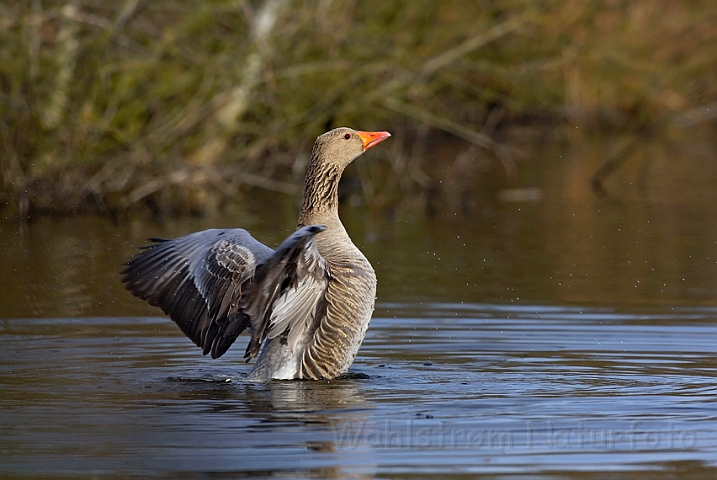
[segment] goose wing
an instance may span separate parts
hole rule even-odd
[[[134,295],[163,310],[195,344],[202,348],[204,354],[211,352],[213,359],[221,356],[250,324],[249,318],[241,309],[240,300],[243,294],[251,285],[256,268],[272,256],[273,250],[259,242],[243,229],[213,229],[195,233],[172,240],[152,239],[155,243],[144,248],[143,252],[128,262],[122,273],[126,288]]]
[[[326,310],[326,292],[330,279],[329,265],[317,250],[314,237],[327,228],[322,225],[310,225],[298,229],[280,245],[270,259],[257,270],[253,285],[244,297],[244,311],[249,315],[252,329],[252,336],[244,357],[247,360],[256,356],[265,338],[272,339],[285,333],[289,348],[293,351],[301,339],[306,339],[317,327]]]
[[[130,293],[162,309],[205,354],[211,352],[213,359],[222,356],[245,329],[251,326],[252,336],[245,355],[246,360],[256,357],[265,338],[272,338],[285,333],[292,350],[304,335],[314,329],[321,310],[325,308],[325,294],[329,279],[328,265],[316,248],[314,236],[327,228],[321,225],[310,225],[297,230],[274,251],[256,240],[244,229],[208,230],[169,240],[153,239],[155,243],[129,262],[123,272],[123,281]]]

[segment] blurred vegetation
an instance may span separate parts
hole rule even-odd
[[[592,0],[367,1],[129,0],[29,0],[0,4],[0,165],[2,205],[6,216],[85,211],[121,212],[142,207],[165,213],[208,213],[259,189],[298,195],[313,139],[328,128],[341,125],[392,131],[395,139],[372,152],[376,160],[358,166],[365,200],[378,206],[401,194],[429,192],[442,175],[455,175],[458,163],[501,165],[508,175],[516,168],[513,140],[500,134],[515,125],[560,127],[568,122],[617,131],[696,126],[717,117],[717,2],[710,0]],[[439,132],[446,132],[474,147],[440,173],[431,172],[424,145]]]

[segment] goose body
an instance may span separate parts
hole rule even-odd
[[[345,167],[366,150],[390,136],[387,132],[362,132],[343,127],[317,137],[306,177],[303,203],[296,230],[275,251],[259,242],[243,229],[211,229],[168,240],[157,239],[126,264],[122,280],[131,293],[162,309],[193,342],[215,358],[222,356],[245,329],[252,334],[244,356],[247,361],[259,356],[249,378],[254,380],[283,379],[331,379],[345,373],[352,364],[364,337],[373,311],[376,288],[376,276],[371,264],[350,239],[338,216],[338,183]]]

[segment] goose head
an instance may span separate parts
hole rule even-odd
[[[389,132],[371,132],[359,131],[346,127],[340,127],[319,136],[316,141],[312,154],[312,157],[316,160],[333,164],[342,169],[367,150],[391,136]]]

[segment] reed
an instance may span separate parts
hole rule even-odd
[[[450,1],[295,1],[201,0],[171,1],[31,0],[0,5],[0,186],[5,215],[25,217],[31,214],[88,211],[121,212],[149,205],[175,213],[208,212],[256,187],[293,195],[299,190],[311,142],[331,126],[348,125],[364,129],[388,129],[405,142],[376,153],[389,175],[364,193],[368,202],[384,203],[399,195],[428,191],[441,178],[430,172],[415,145],[440,130],[463,140],[475,161],[497,162],[509,174],[518,168],[514,147],[499,134],[514,124],[561,125],[567,121],[624,131],[666,125],[685,127],[714,120],[717,109],[717,4],[711,1],[649,0],[558,0],[478,2]],[[376,175],[368,168],[358,168],[365,179]]]

